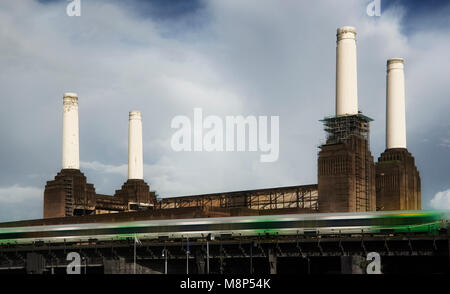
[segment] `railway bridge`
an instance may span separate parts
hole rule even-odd
[[[107,222],[104,215],[101,222],[92,222],[93,218],[76,218],[80,223],[73,223],[70,218],[64,218],[64,224],[56,224],[56,220],[43,220],[0,224],[0,272],[49,274],[54,273],[88,273],[223,274],[270,274],[347,273],[365,273],[375,268],[382,273],[449,273],[449,251],[448,212],[404,211],[398,212],[343,213],[331,214],[295,214],[260,216],[208,217],[173,219],[148,219],[140,213],[141,219],[135,216],[133,221]]]

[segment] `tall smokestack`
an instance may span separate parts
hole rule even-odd
[[[79,136],[78,113],[78,97],[76,93],[65,93],[63,99],[63,126],[62,159],[62,169],[79,169]]]
[[[129,136],[128,169],[128,179],[143,179],[143,156],[142,133],[142,119],[140,111],[130,111],[129,116]]]
[[[405,98],[404,75],[404,60],[401,58],[392,58],[387,61],[387,78],[386,85],[387,83],[386,94],[386,149],[399,148],[406,148],[406,130],[405,107]]]
[[[357,68],[356,45],[356,32],[354,27],[348,26],[337,28],[336,64],[336,116],[345,115],[353,115],[358,113],[357,81]]]

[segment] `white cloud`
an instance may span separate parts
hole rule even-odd
[[[8,187],[0,187],[0,205],[3,205],[19,203],[31,201],[42,200],[43,194],[43,189],[38,188],[34,187],[23,187],[16,185]]]
[[[450,189],[436,193],[434,197],[430,200],[430,207],[431,207],[435,209],[450,209]]]

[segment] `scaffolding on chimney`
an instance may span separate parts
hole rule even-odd
[[[71,178],[65,178],[64,181],[65,202],[65,216],[73,216],[73,212],[74,210],[73,205],[74,207],[73,190],[73,179]]]
[[[371,194],[370,185],[370,169],[367,160],[366,148],[362,147],[363,148],[357,148],[355,155],[355,161],[356,193],[356,211],[369,211],[370,209]]]
[[[320,121],[324,123],[324,128],[327,134],[326,141],[326,145],[349,143],[351,138],[364,139],[350,141],[355,144],[352,148],[355,153],[354,161],[355,160],[354,170],[355,182],[355,211],[369,211],[371,206],[371,193],[370,184],[372,180],[371,175],[370,165],[367,158],[367,152],[370,148],[370,122],[374,120],[360,113],[355,115],[335,116],[327,117]]]

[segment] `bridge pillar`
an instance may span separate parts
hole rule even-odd
[[[270,274],[277,274],[277,256],[275,250],[271,249],[269,249],[268,254],[269,263],[270,267]]]
[[[26,268],[27,274],[43,274],[43,272],[45,268],[45,261],[44,257],[40,254],[32,252],[28,253],[27,252],[26,263]]]
[[[125,258],[121,257],[117,259],[106,259],[106,257],[103,261],[104,269],[104,274],[133,274],[134,272],[134,263],[132,262],[128,262]],[[151,274],[160,273],[140,264],[136,264],[136,274]]]
[[[341,256],[341,273],[344,274],[363,274],[364,272],[363,268],[364,262],[365,261],[363,257],[358,255],[351,255],[349,256]]]
[[[197,268],[198,271],[196,272],[199,274],[205,274],[205,255],[202,249],[200,248],[199,248],[196,250],[195,257]]]

